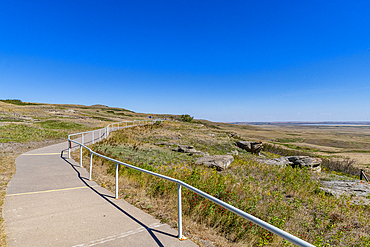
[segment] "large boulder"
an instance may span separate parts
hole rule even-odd
[[[314,158],[307,156],[291,156],[286,158],[293,163],[292,166],[295,167],[306,167],[311,170],[318,172],[322,171],[321,170],[321,166],[322,160],[319,158]]]
[[[196,160],[196,164],[202,165],[201,164],[208,166],[206,167],[214,167],[219,171],[225,170],[233,161],[234,159],[232,155],[216,155],[212,156],[207,156],[199,158]]]
[[[263,147],[263,145],[261,141],[257,142],[245,141],[239,141],[235,143],[238,147],[254,154],[259,154]]]
[[[321,164],[322,160],[319,158],[314,158],[307,156],[290,156],[286,157],[282,157],[273,159],[259,159],[258,162],[263,163],[271,165],[277,165],[283,167],[288,165],[294,167],[299,167],[301,168],[306,167],[310,170],[317,172],[321,172]]]
[[[297,156],[301,158],[298,158],[298,159],[294,156],[289,159],[295,166],[303,167],[307,167],[310,170],[317,172],[321,172],[321,165],[322,161],[320,158],[316,158],[305,156]]]

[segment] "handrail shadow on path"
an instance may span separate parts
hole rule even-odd
[[[99,192],[89,185],[86,181],[89,181],[88,178],[82,177],[80,173],[76,168],[77,167],[81,167],[76,165],[75,165],[68,161],[67,158],[63,157],[63,153],[64,151],[68,151],[68,149],[66,149],[61,151],[61,158],[68,164],[73,168],[78,175],[78,178],[90,189],[97,194],[114,207],[118,210],[137,223],[146,229],[153,239],[158,245],[158,246],[165,247],[155,235],[153,232],[155,232],[172,237],[177,238],[177,236],[172,234],[167,233],[156,229],[153,229],[149,227],[131,215],[123,209],[113,202],[108,199],[109,198],[115,199],[115,197],[109,195],[103,194]]]

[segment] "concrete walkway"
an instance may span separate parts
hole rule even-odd
[[[10,247],[21,246],[117,246],[198,246],[189,240],[181,241],[177,240],[177,230],[172,228],[140,210],[123,200],[115,200],[113,194],[92,181],[88,181],[88,172],[74,161],[68,158],[67,143],[63,143],[27,152],[16,159],[16,173],[9,183],[3,209],[3,216],[5,220],[5,229]]]

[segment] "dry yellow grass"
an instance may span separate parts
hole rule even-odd
[[[363,126],[339,127],[283,126],[252,126],[234,125],[201,121],[202,124],[192,124],[192,126],[185,127],[180,131],[158,130],[154,136],[155,140],[166,140],[170,142],[178,142],[182,140],[187,140],[187,144],[195,145],[200,151],[209,145],[214,146],[214,152],[218,152],[218,143],[226,143],[228,138],[225,133],[236,132],[245,140],[260,140],[266,142],[274,142],[282,145],[287,144],[311,148],[317,153],[328,156],[336,156],[340,155],[357,158],[360,164],[367,164],[368,153],[359,153],[365,151],[370,151],[370,127]],[[147,118],[149,114],[134,113],[105,107],[91,107],[72,105],[37,105],[17,106],[0,102],[0,117],[10,118],[21,121],[16,123],[37,126],[37,121],[54,120],[70,121],[91,128],[104,127],[110,122],[142,118]],[[154,198],[146,196],[146,192],[136,180],[124,179],[120,183],[120,192],[122,197],[138,207],[150,213],[156,212],[155,216],[175,226],[177,220],[176,203],[172,198]],[[248,246],[248,243],[234,243],[227,240],[205,224],[201,224],[195,219],[186,216],[183,218],[185,234],[201,246],[207,246],[211,243],[218,246]],[[6,161],[1,163],[2,174],[1,201],[4,197],[5,185],[14,173],[14,158],[19,154],[31,149],[52,144],[49,142],[42,142],[17,145],[1,154],[1,159]],[[105,166],[94,165],[94,175],[97,182],[113,190],[113,178],[107,174]],[[5,245],[5,236],[3,232],[3,226],[0,227],[1,245]],[[139,145],[151,148],[149,144],[135,143]],[[293,197],[299,196],[291,192]],[[195,127],[198,131],[191,131]],[[175,128],[178,123],[173,123]],[[203,142],[197,142],[200,138]],[[6,121],[1,124],[8,124]]]
[[[17,155],[18,154],[8,153],[3,153],[1,154],[0,155],[0,215],[2,215],[2,209],[6,192],[6,187],[12,176],[14,175],[15,171],[15,162],[14,162]],[[7,246],[6,243],[6,237],[4,231],[3,219],[4,218],[0,217],[0,246]]]
[[[261,195],[261,204],[257,204],[258,210],[257,214],[268,215],[268,210],[276,210],[263,205],[274,205],[279,208],[278,212],[286,210],[290,213],[283,229],[294,234],[304,234],[305,240],[312,242],[319,242],[317,232],[321,229],[329,233],[328,240],[324,236],[322,241],[335,241],[338,228],[356,225],[355,233],[364,237],[368,229],[366,225],[367,220],[357,217],[358,212],[367,216],[369,211],[347,205],[347,201],[339,200],[311,190],[306,185],[307,181],[319,179],[312,174],[303,181],[297,182],[297,173],[288,170],[281,176],[285,179],[283,185],[280,175],[275,178],[276,174],[281,172],[276,168],[255,164],[253,155],[239,153],[248,160],[253,160],[248,162],[238,159],[231,165],[229,170],[223,173],[226,177],[229,174],[241,183],[253,176],[242,188],[232,186],[232,190],[238,195],[245,196],[243,191],[250,185],[249,194]],[[166,142],[185,144],[193,144],[197,150],[212,152],[229,152],[223,150],[219,144],[235,141],[227,135],[227,131],[215,128],[205,128],[200,125],[173,122],[163,124],[161,128],[137,128],[124,130],[113,133],[108,140],[104,140],[101,145],[105,147],[100,150],[108,156],[122,160],[126,159],[130,148],[139,147],[135,155],[146,155],[148,159],[144,164],[153,162],[155,166],[159,167],[151,158],[158,158],[157,152],[153,157],[145,150],[151,147],[152,151],[157,147],[149,143]],[[168,195],[152,196],[150,190],[144,186],[148,182],[143,178],[137,177],[133,179],[128,175],[120,178],[120,196],[134,205],[175,227],[177,222],[176,207],[176,197]],[[188,214],[184,213],[184,226],[185,234],[201,246],[215,245],[220,246],[254,246],[263,240],[263,236],[251,236],[239,242],[233,242],[237,237],[231,232],[226,232],[215,227],[209,227],[214,224],[209,222],[209,218],[192,213]],[[94,159],[94,179],[109,189],[114,191],[114,177],[111,170],[111,165],[103,162],[98,159]],[[284,246],[280,238],[276,237],[267,244],[279,246]],[[204,170],[201,175],[207,184],[209,171]],[[349,217],[342,221],[335,222],[336,215]],[[236,132],[240,126],[226,126]],[[357,237],[352,241],[357,244],[362,241]],[[169,157],[167,153],[168,148],[164,144],[163,151]],[[186,173],[181,175],[179,170],[178,175],[186,179]],[[173,163],[171,169],[178,167],[177,163]],[[79,160],[78,152],[74,156],[75,160]],[[285,189],[284,185],[288,183],[292,184]],[[252,128],[247,131],[261,131]],[[353,240],[346,239],[346,244]],[[165,166],[171,167],[168,161]],[[314,223],[315,217],[320,219]],[[241,130],[239,134],[246,135]],[[88,158],[83,163],[88,164]],[[312,214],[318,211],[318,216]],[[99,148],[99,144],[96,144],[95,148]],[[296,206],[300,210],[293,210]],[[279,203],[276,198],[283,201]],[[227,148],[233,148],[230,144]],[[142,148],[143,154],[139,153]],[[258,181],[263,181],[260,185]]]

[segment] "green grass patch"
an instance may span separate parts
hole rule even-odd
[[[109,122],[114,121],[114,120],[108,118],[97,116],[88,116],[90,117],[97,120]]]
[[[280,143],[276,143],[278,144],[289,148],[292,149],[305,152],[320,152],[321,150],[313,148],[301,146],[296,145],[292,144]]]
[[[276,141],[279,142],[283,143],[296,142],[304,142],[304,139],[302,138],[277,138]]]
[[[142,163],[151,164],[167,164],[168,162],[185,163],[190,163],[194,161],[194,158],[186,154],[182,153],[174,152],[168,149],[164,149],[152,147],[141,147],[133,145],[127,146],[129,145],[122,146],[100,145],[96,147],[96,151],[107,154],[111,157],[126,162],[138,164]]]
[[[0,122],[24,122],[24,120],[11,117],[7,116],[0,116]]]
[[[67,132],[52,130],[47,129],[43,129],[22,124],[11,124],[4,126],[0,126],[0,143],[15,142],[39,141],[43,140],[52,139],[56,139],[67,138]]]
[[[112,110],[109,110],[105,112],[107,113],[121,116],[126,116],[133,117],[133,115],[122,112],[116,112]],[[119,111],[124,111],[126,112],[126,110],[121,110]],[[131,112],[132,111],[127,111],[127,112]]]
[[[68,130],[72,130],[81,131],[86,130],[86,126],[84,126],[84,125],[72,122],[61,121],[55,120],[49,120],[45,121],[39,122],[37,124],[41,126],[42,128],[49,129]]]

